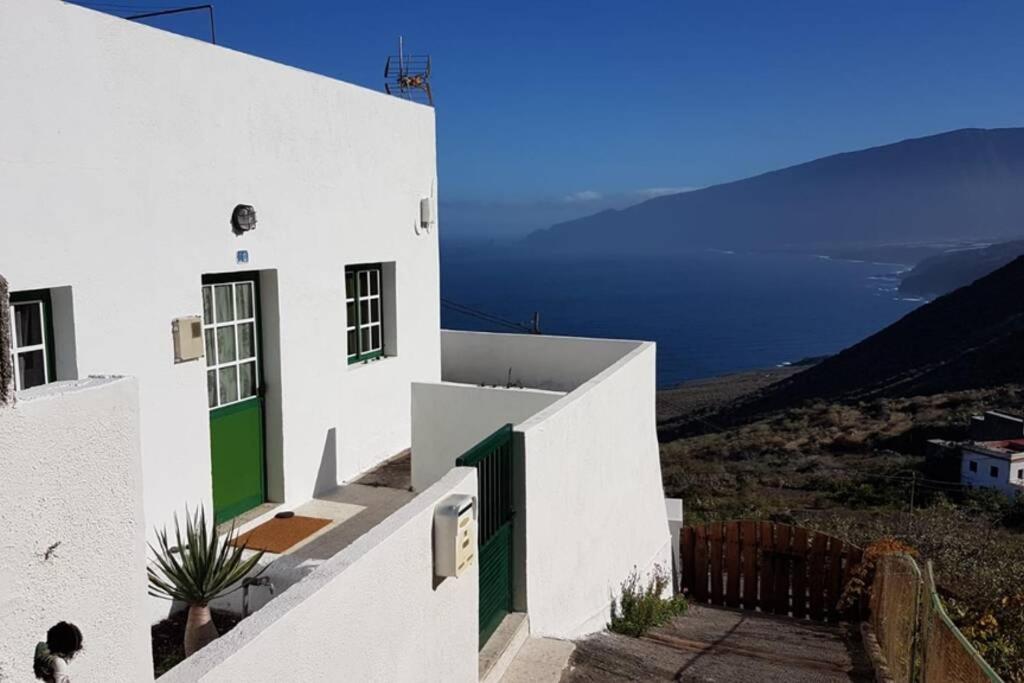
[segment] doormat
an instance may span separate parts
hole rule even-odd
[[[248,549],[264,551],[277,554],[282,553],[332,522],[330,519],[317,518],[296,515],[288,518],[274,518],[237,537],[231,544],[239,547],[245,545]]]

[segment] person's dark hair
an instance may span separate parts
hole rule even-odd
[[[51,654],[70,659],[82,649],[82,633],[78,627],[68,622],[61,621],[49,629],[47,633],[47,646]]]

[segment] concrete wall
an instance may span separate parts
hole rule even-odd
[[[518,426],[523,472],[517,521],[521,556],[525,556],[525,566],[519,569],[517,598],[529,612],[532,634],[571,639],[604,628],[609,619],[611,599],[634,567],[643,574],[658,564],[667,572],[671,572],[670,541],[662,484],[655,420],[655,345],[643,342],[570,394]]]
[[[259,681],[477,681],[478,575],[475,567],[459,578],[448,578],[435,585],[432,556],[432,522],[435,505],[452,493],[476,494],[476,473],[472,468],[456,468],[390,517],[232,630],[161,678],[168,683]]]
[[[62,382],[19,392],[15,406],[0,406],[0,635],[0,680],[31,681],[34,645],[45,638],[47,629],[59,621],[70,621],[82,630],[85,648],[71,664],[72,679],[86,681],[152,681],[152,664],[149,631],[144,605],[146,590],[137,384],[134,379],[92,378],[78,382]]]
[[[530,388],[567,392],[575,389],[613,364],[630,351],[638,347],[641,342],[537,335],[505,334],[443,330],[441,334],[442,379],[448,382],[505,386],[509,383]]]
[[[419,231],[419,202],[436,188],[434,110],[344,83],[53,0],[4,0],[0,5],[0,263],[13,291],[60,287],[61,311],[73,312],[73,339],[61,341],[58,366],[81,376],[118,371],[139,377],[147,527],[166,524],[186,504],[211,503],[209,439],[204,360],[173,364],[171,319],[201,312],[201,275],[254,269],[262,273],[265,325],[262,338],[268,397],[267,434],[269,491],[276,499],[298,504],[331,482],[346,480],[410,445],[410,382],[440,379],[437,231]],[[353,367],[346,363],[344,266],[368,262],[394,263],[397,356]],[[254,204],[259,221],[255,231],[236,237],[228,224],[234,205]],[[236,264],[238,250],[248,251],[248,264]]]
[[[412,482],[413,490],[422,490],[439,479],[454,466],[456,459],[483,439],[508,423],[516,424],[539,412],[562,397],[562,393],[522,389],[492,388],[458,384],[417,383],[412,386]]]
[[[1024,492],[1024,458],[1019,457],[1014,461],[990,455],[964,447],[961,465],[961,483],[978,487],[996,488],[1011,498]],[[970,462],[977,462],[977,471],[973,473],[970,469]],[[990,467],[998,467],[998,473],[994,478],[990,472]]]

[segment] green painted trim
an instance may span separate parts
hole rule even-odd
[[[220,510],[215,511],[215,523],[218,524],[228,521],[260,505],[265,501],[262,497],[256,496],[252,496]]]
[[[380,323],[381,349],[364,353],[358,348],[356,355],[350,355],[347,346],[347,330],[346,334],[346,352],[349,365],[375,360],[384,356],[384,312],[383,308],[384,296],[384,285],[383,270],[380,263],[346,265],[345,272],[345,280],[352,274],[355,285],[355,297],[356,323],[355,327],[357,347],[361,347],[361,329],[362,324],[358,273],[366,271],[377,271],[378,291],[381,318]],[[346,303],[348,299],[347,286],[344,292],[344,299]],[[346,312],[346,331],[348,326],[347,311]]]
[[[949,617],[942,603],[935,584],[932,561],[928,560],[926,564],[926,587],[933,607],[942,622],[953,634],[976,663],[987,678],[994,683],[1004,683],[1002,679],[985,660],[970,642],[955,625]]]
[[[508,423],[497,430],[464,453],[456,459],[456,466],[474,466],[495,449],[512,441],[513,424]]]
[[[238,402],[219,407],[209,411],[210,420],[222,417],[226,417],[231,415],[251,408],[253,402],[261,400],[259,396],[254,396]],[[262,403],[260,407],[262,410]]]
[[[45,360],[49,382],[57,381],[55,369],[55,341],[53,324],[51,295],[49,289],[39,289],[10,292],[9,301],[11,305],[27,303],[38,301],[42,301],[44,331],[45,337]]]
[[[348,358],[348,363],[349,365],[366,362],[384,357],[383,350],[378,350],[365,354],[357,354],[356,356]]]
[[[227,521],[267,501],[268,488],[266,456],[267,430],[263,398],[266,388],[265,377],[264,354],[265,340],[263,336],[262,317],[262,300],[260,284],[260,271],[242,271],[207,274],[201,275],[201,285],[208,285],[245,282],[252,282],[253,288],[255,319],[255,333],[257,341],[257,353],[256,357],[259,383],[256,388],[257,395],[238,402],[208,410],[212,430],[214,421],[254,408],[253,403],[258,403],[255,407],[259,413],[259,492],[220,509],[215,508],[214,515],[217,523]],[[214,454],[211,441],[211,485],[213,485],[212,468]]]

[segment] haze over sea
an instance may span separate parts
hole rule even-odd
[[[497,249],[442,248],[441,297],[517,322],[525,323],[538,310],[543,334],[654,340],[658,345],[657,383],[661,389],[687,380],[798,361],[803,358],[833,354],[892,323],[924,302],[920,299],[903,297],[897,292],[899,265],[841,261],[810,255],[705,251],[654,257],[603,258],[589,257],[544,257]],[[499,327],[442,307],[442,326],[454,329],[506,331]]]

